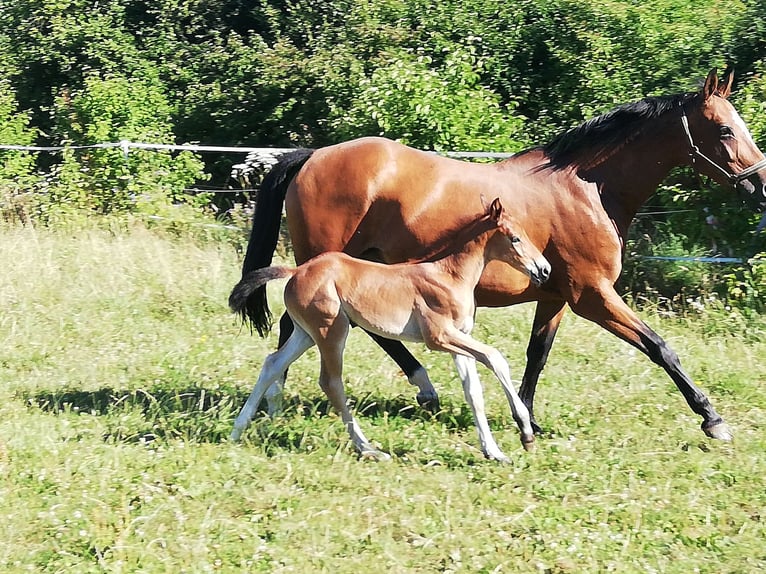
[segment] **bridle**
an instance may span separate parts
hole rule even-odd
[[[681,122],[688,140],[691,149],[689,153],[693,165],[698,158],[704,161],[724,176],[734,187],[755,173],[766,168],[766,158],[736,174],[730,172],[702,153],[695,144],[691,135],[685,109],[681,106]]]

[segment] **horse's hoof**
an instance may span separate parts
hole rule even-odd
[[[526,452],[530,452],[535,450],[535,439],[534,435],[521,435],[521,442]]]
[[[438,395],[435,393],[419,393],[416,397],[419,406],[432,414],[437,414],[440,410],[440,403]]]
[[[378,450],[372,449],[367,449],[360,452],[360,458],[366,460],[370,460],[376,462],[387,462],[391,460],[391,456],[384,452]]]
[[[733,434],[728,424],[724,422],[720,422],[709,427],[702,426],[704,432],[708,437],[719,440],[729,442],[733,440]]]
[[[511,459],[501,452],[499,452],[491,455],[486,453],[485,456],[488,460],[492,460],[502,464],[511,464]]]
[[[233,442],[238,442],[240,441],[243,430],[244,429],[239,429],[235,428],[231,433],[229,439]]]

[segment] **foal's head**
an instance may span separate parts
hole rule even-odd
[[[535,285],[540,285],[550,277],[551,268],[550,264],[540,251],[531,241],[518,220],[509,213],[503,206],[498,197],[487,207],[487,218],[496,225],[497,231],[489,241],[488,246],[491,258],[503,261],[520,271],[526,274]]]

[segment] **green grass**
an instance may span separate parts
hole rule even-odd
[[[730,333],[719,314],[674,321],[647,314],[646,319],[664,336],[736,432],[733,445],[709,441],[669,378],[645,357],[598,328],[569,314],[565,319],[539,387],[536,415],[548,432],[533,453],[524,453],[502,392],[487,370],[482,370],[492,430],[513,463],[504,465],[482,460],[472,420],[449,357],[414,346],[441,394],[443,411],[434,417],[415,409],[415,389],[362,333],[352,333],[346,355],[347,390],[369,437],[395,456],[391,464],[358,461],[342,427],[316,384],[317,356],[311,351],[291,368],[284,415],[271,422],[261,413],[239,446],[225,439],[276,336],[263,341],[240,326],[225,306],[229,291],[237,279],[241,258],[229,244],[183,240],[142,229],[70,232],[0,227],[0,572],[575,572],[750,573],[766,569],[766,342],[759,322]],[[480,310],[475,336],[500,348],[520,378],[532,308]],[[282,284],[273,284],[270,301],[278,302]]]

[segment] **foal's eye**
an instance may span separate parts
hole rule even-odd
[[[731,139],[735,137],[734,133],[731,127],[727,126],[728,125],[724,125],[720,127],[720,133],[721,139]]]
[[[521,242],[521,238],[518,236],[512,236],[511,238],[511,242],[514,244],[520,243]]]

